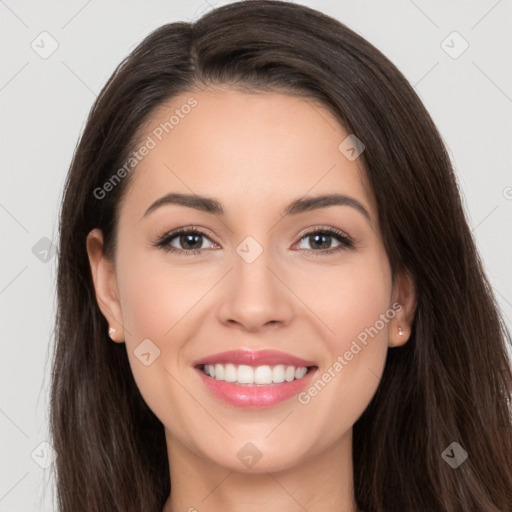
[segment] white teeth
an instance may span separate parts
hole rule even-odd
[[[224,368],[224,380],[227,382],[235,382],[237,379],[237,372],[236,367],[232,364],[226,364]]]
[[[219,380],[224,380],[224,366],[220,364],[217,364],[214,366],[215,370],[215,378]]]
[[[284,382],[285,378],[285,369],[284,365],[278,365],[273,367],[272,372],[272,382],[276,383],[280,383]]]
[[[285,380],[289,382],[293,381],[295,376],[295,367],[291,366],[287,366],[285,372]]]
[[[254,383],[254,371],[251,366],[245,365],[239,365],[237,371],[237,382],[243,384],[250,384]]]
[[[220,364],[218,363],[214,365],[204,365],[204,373],[215,379],[245,385],[249,385],[253,384],[260,385],[266,385],[283,383],[285,381],[290,382],[296,379],[300,379],[304,377],[308,371],[308,367],[296,367],[289,365],[286,366],[282,364],[273,366],[265,365],[254,367],[247,365]]]
[[[299,379],[303,377],[307,372],[307,368],[303,367],[300,367],[295,370],[295,379]]]
[[[273,373],[271,367],[267,365],[263,366],[256,367],[253,371],[254,375],[254,383],[259,384],[273,384]]]

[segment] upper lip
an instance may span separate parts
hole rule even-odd
[[[230,363],[236,365],[242,364],[251,366],[274,365],[283,364],[298,367],[316,366],[315,362],[306,360],[286,353],[274,350],[261,350],[257,351],[247,350],[234,350],[215,354],[200,359],[193,362],[193,366],[198,366],[207,364],[210,365],[218,363],[221,364],[226,364]]]

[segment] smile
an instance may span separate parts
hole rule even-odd
[[[262,350],[258,351],[244,350],[237,350],[212,355],[194,362],[193,366],[206,388],[214,398],[220,399],[221,403],[241,408],[261,408],[274,406],[299,394],[311,381],[318,368],[314,361],[309,361],[286,353],[273,350]]]
[[[303,378],[311,367],[296,367],[292,365],[287,365],[281,364],[273,366],[265,365],[254,367],[246,365],[222,364],[218,363],[213,365],[204,365],[202,369],[205,375],[209,376],[218,381],[222,381],[234,383],[240,385],[263,385],[280,384],[284,382],[291,382]]]

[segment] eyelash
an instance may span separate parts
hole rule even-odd
[[[350,237],[341,231],[333,228],[317,228],[302,235],[299,242],[314,234],[326,234],[335,238],[341,243],[338,246],[330,249],[322,249],[318,250],[310,249],[302,249],[308,254],[316,256],[329,255],[340,251],[354,248],[354,242]],[[178,249],[170,245],[171,241],[178,236],[184,234],[189,234],[200,235],[210,239],[204,232],[192,226],[177,229],[164,235],[156,241],[153,245],[162,249],[167,253],[177,253],[185,256],[190,255],[194,256],[199,255],[206,249],[196,249],[192,250],[186,249]]]

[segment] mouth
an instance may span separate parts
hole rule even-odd
[[[222,381],[241,386],[265,386],[281,384],[287,382],[291,382],[302,379],[309,373],[317,369],[316,365],[308,366],[299,366],[279,364],[275,365],[269,365],[253,366],[241,364],[237,365],[230,363],[225,364],[217,363],[215,364],[200,364],[195,367],[205,375],[217,381]]]
[[[194,362],[193,367],[202,382],[211,395],[225,404],[241,408],[262,408],[276,405],[297,395],[312,381],[314,375],[318,369],[318,365],[313,362],[285,353],[272,350],[251,351],[247,350],[236,350],[212,355]]]

